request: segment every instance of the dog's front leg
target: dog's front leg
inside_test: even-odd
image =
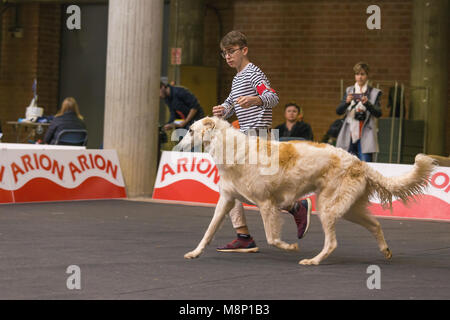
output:
[[[219,227],[223,220],[225,216],[231,209],[235,203],[234,199],[227,196],[221,195],[215,210],[214,215],[209,225],[207,230],[204,235],[204,236],[196,248],[192,251],[185,254],[183,258],[190,259],[197,258],[204,250],[207,244],[209,244]]]
[[[270,245],[272,245],[280,249],[288,251],[298,251],[299,249],[297,243],[289,244],[281,240],[281,235],[282,221],[280,216],[279,211],[272,203],[267,203],[259,206],[260,211],[263,221],[267,242]]]

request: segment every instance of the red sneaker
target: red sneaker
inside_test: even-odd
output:
[[[309,227],[311,210],[312,208],[311,201],[308,197],[306,200],[297,200],[293,207],[289,212],[293,215],[296,223],[297,224],[298,238],[302,239],[307,232]]]
[[[250,253],[254,253],[259,251],[259,249],[256,245],[252,237],[245,238],[241,237],[238,236],[236,239],[224,246],[216,249],[219,252],[233,252]]]

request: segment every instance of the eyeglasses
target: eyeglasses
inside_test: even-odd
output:
[[[243,49],[243,47],[240,47],[236,49],[225,50],[220,52],[220,55],[225,59],[227,55],[233,56],[232,55],[237,51]]]

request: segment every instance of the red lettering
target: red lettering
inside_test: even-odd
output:
[[[203,174],[206,174],[211,168],[211,164],[209,160],[204,158],[205,159],[203,159],[198,163],[197,167],[197,171]],[[204,170],[201,169],[201,164],[204,163],[205,161],[208,165],[208,167]]]
[[[113,175],[114,179],[116,179],[118,166],[116,165],[114,165],[114,169],[112,163],[109,159],[107,162],[106,169],[106,171],[108,174],[111,169],[112,177]]]
[[[445,188],[449,183],[450,181],[450,177],[446,174],[442,172],[437,172],[439,173],[434,174],[431,180],[431,184],[435,187],[439,189]],[[439,184],[435,181],[440,177],[443,177],[444,179],[443,183]],[[447,188],[446,192],[450,191]]]
[[[39,157],[39,161],[42,168],[43,169],[47,171],[51,170],[52,165],[51,164],[51,160],[47,155],[43,154]],[[44,158],[46,161],[46,163],[44,163]]]
[[[19,173],[23,175],[26,173],[17,165],[13,162],[11,165],[11,167],[13,174],[15,182],[16,183],[18,182],[17,175]]]
[[[214,183],[217,184],[219,182],[220,178],[217,166],[214,166],[214,167],[210,172],[207,177],[210,178],[214,172],[215,175],[214,178]]]
[[[175,175],[175,173],[172,169],[168,164],[164,164],[163,166],[161,182],[164,181],[165,177],[166,174],[169,173],[172,175]]]
[[[3,177],[5,168],[3,165],[0,170],[0,182],[2,182],[3,181]]]
[[[186,167],[186,165],[188,161],[188,159],[186,158],[180,158],[179,160],[178,158],[177,165],[177,173],[180,173],[180,167],[182,167],[184,172],[188,171]]]
[[[94,158],[95,164],[98,169],[103,170],[105,169],[106,163],[104,159],[101,155],[96,155]],[[98,159],[102,160],[101,161],[101,165],[99,165]]]
[[[78,161],[80,165],[82,171],[84,171],[87,169],[90,169],[89,165],[86,163],[87,159],[85,155],[82,155],[78,156]],[[86,169],[85,168],[86,166]]]
[[[193,172],[195,168],[196,160],[196,159],[194,156],[192,160],[191,170],[189,171]]]
[[[28,166],[29,166],[31,170],[34,170],[34,168],[31,163],[31,157],[29,155],[25,155],[21,157],[23,165],[24,165],[24,169],[27,173],[29,171]]]
[[[91,163],[91,167],[94,168],[94,163],[92,155],[93,154],[89,154],[90,161]]]
[[[58,178],[62,181],[63,180],[64,172],[64,166],[60,166],[56,160],[54,160],[53,163],[52,170],[52,174],[56,174],[55,173],[56,170],[58,174]]]
[[[36,167],[36,169],[40,169],[39,164],[38,157],[37,159],[37,154],[35,153],[34,152],[33,156]]]
[[[80,171],[78,167],[71,162],[69,164],[69,168],[74,182],[75,180],[75,173],[80,173],[81,175],[82,171]]]

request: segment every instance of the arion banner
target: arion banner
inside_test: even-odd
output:
[[[0,203],[48,201],[80,200],[97,199],[126,198],[125,186],[118,159],[115,150],[84,150],[22,149],[0,149]]]
[[[218,170],[209,154],[205,153],[189,153],[164,151],[161,157],[153,194],[154,199],[213,204],[217,203],[219,196],[219,186],[220,176]],[[378,199],[374,198],[370,201],[369,209],[373,214],[378,216],[440,220],[450,221],[450,168],[444,167],[437,167],[432,175],[430,183],[423,195],[416,197],[405,206],[402,201],[394,200],[392,212],[388,210],[383,210]],[[412,170],[412,165],[369,163],[370,166],[385,176],[389,177],[397,176]],[[315,195],[311,195],[313,203],[313,209],[315,212]]]

